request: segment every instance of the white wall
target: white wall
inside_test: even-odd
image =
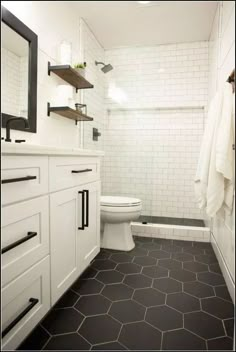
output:
[[[48,60],[53,64],[60,64],[59,48],[62,41],[66,40],[72,43],[72,61],[76,62],[80,61],[79,53],[79,16],[78,11],[75,11],[74,6],[72,2],[42,2],[38,1],[30,2],[17,2],[13,1],[8,3],[8,9],[38,35],[38,84],[37,107],[37,134],[19,132],[12,130],[11,134],[13,139],[18,138],[25,138],[28,143],[74,147],[78,147],[80,142],[79,128],[80,124],[76,127],[75,122],[52,113],[50,117],[47,116],[47,102],[52,101],[55,97],[58,85],[66,83],[52,73],[48,77],[47,70]],[[79,93],[73,97],[79,101]],[[2,136],[5,136],[5,130],[2,130]]]
[[[107,92],[106,99],[106,105],[109,110],[107,129],[105,135],[105,158],[103,180],[103,194],[133,196],[142,199],[143,205],[143,214],[147,215],[202,219],[203,217],[195,202],[193,181],[196,169],[201,139],[204,126],[204,108],[207,104],[208,94],[208,42],[196,42],[150,47],[124,48],[106,51],[106,62],[114,65],[114,70],[107,74],[106,79]]]
[[[220,88],[227,79],[229,75],[235,67],[235,39],[234,35],[235,31],[235,1],[221,1],[218,7],[213,25],[210,40],[209,52],[210,62],[209,96],[209,100],[213,97],[217,89]],[[234,266],[235,254],[235,202],[234,204],[234,209],[231,216],[226,215],[224,211],[222,211],[214,218],[212,224],[213,236],[213,241],[216,241],[218,247],[222,256],[225,265],[234,283],[235,281],[235,270]]]

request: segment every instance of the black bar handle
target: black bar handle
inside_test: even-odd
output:
[[[24,181],[32,180],[38,178],[35,176],[28,176],[24,177],[10,179],[7,179],[1,180],[1,183],[4,184],[17,182]]]
[[[89,190],[85,190],[83,191],[86,195],[86,221],[84,226],[87,227],[89,226]]]
[[[14,248],[23,243],[36,236],[37,236],[37,232],[29,232],[28,231],[27,236],[26,236],[5,247],[1,250],[1,254],[3,254]]]
[[[72,170],[71,173],[82,173],[92,171],[92,169],[85,169],[81,170]]]
[[[84,222],[84,212],[85,208],[84,210],[85,202],[84,191],[80,191],[77,193],[82,194],[82,205],[81,210],[82,226],[77,228],[80,230],[84,230],[85,225]]]
[[[20,320],[39,302],[39,300],[35,298],[30,298],[29,300],[30,304],[24,310],[2,331],[2,338],[11,331]]]

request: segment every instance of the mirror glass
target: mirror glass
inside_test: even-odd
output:
[[[1,22],[2,39],[1,58],[1,69],[2,77],[1,81],[2,101],[2,111],[3,113],[15,116],[28,118],[28,93],[29,71],[29,42],[8,26],[5,23]]]

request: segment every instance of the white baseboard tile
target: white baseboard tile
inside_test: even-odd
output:
[[[232,278],[228,269],[225,261],[222,254],[220,249],[218,246],[214,236],[212,232],[211,234],[211,241],[213,248],[214,251],[218,260],[220,267],[226,283],[228,289],[231,297],[235,305],[235,284]]]

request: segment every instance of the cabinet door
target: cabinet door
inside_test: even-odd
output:
[[[50,221],[51,241],[50,245],[51,249],[51,292],[52,304],[54,304],[63,293],[70,287],[77,277],[79,273],[78,268],[77,249],[78,223],[77,225],[78,213],[78,188],[76,187],[50,195]]]
[[[79,273],[81,274],[98,253],[100,250],[100,182],[95,182],[84,185],[78,189],[79,201],[78,200],[79,212],[78,210],[79,217],[78,222],[79,226],[78,235],[77,247],[77,251],[79,266]]]

